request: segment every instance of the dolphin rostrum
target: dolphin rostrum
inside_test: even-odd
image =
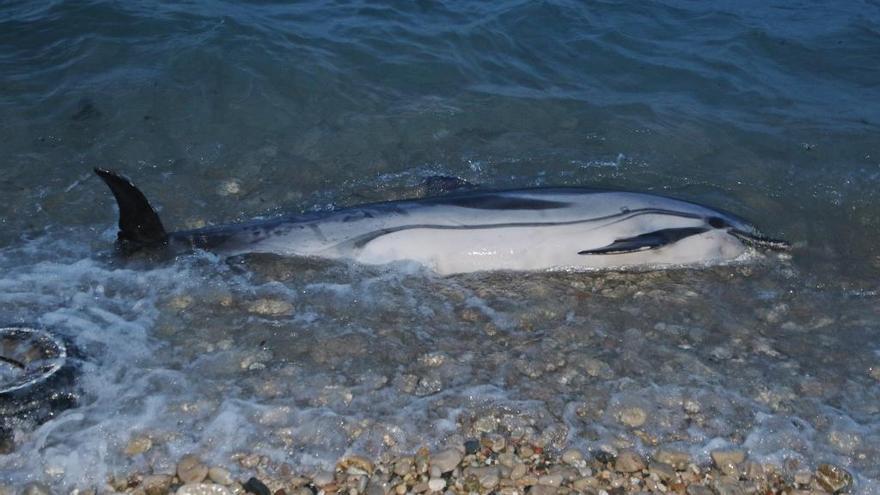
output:
[[[490,270],[580,270],[642,268],[719,264],[745,258],[753,247],[777,250],[789,249],[789,243],[762,236],[753,225],[731,214],[686,201],[643,193],[577,188],[544,188],[455,192],[441,196],[367,204],[325,212],[283,216],[277,218],[168,233],[146,198],[128,179],[110,170],[94,169],[115,195],[119,210],[118,246],[126,252],[146,248],[204,249],[228,255],[258,253],[354,260],[366,264],[383,264],[405,260],[418,262],[442,275]]]

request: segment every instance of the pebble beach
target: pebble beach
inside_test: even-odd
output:
[[[799,495],[849,492],[852,487],[852,475],[837,465],[823,464],[812,470],[805,466],[789,475],[783,467],[749,460],[744,450],[717,450],[711,452],[712,465],[697,465],[687,452],[658,449],[649,459],[632,450],[601,451],[587,457],[578,449],[552,453],[530,442],[497,435],[488,435],[434,453],[423,447],[412,455],[374,459],[353,455],[339,458],[334,470],[301,472],[289,464],[275,462],[257,454],[236,454],[230,469],[206,464],[194,453],[181,458],[172,472],[135,472],[113,476],[102,486],[77,488],[70,493],[83,494],[105,493],[205,495],[293,495],[338,494],[399,495],[430,493],[516,495],[520,494],[563,495],[567,494],[618,495],[629,493],[662,493],[696,495],[778,494]],[[34,483],[22,488],[25,495],[47,495],[53,492],[46,484]],[[133,441],[128,450],[129,455],[145,453],[143,445]],[[16,493],[6,486],[0,493]],[[233,472],[249,477],[236,477]]]

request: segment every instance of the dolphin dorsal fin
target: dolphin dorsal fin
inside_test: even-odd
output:
[[[106,169],[94,168],[95,173],[108,185],[116,200],[119,210],[119,224],[118,241],[125,247],[142,247],[156,245],[165,243],[168,236],[156,212],[144,195],[130,180],[115,172]]]

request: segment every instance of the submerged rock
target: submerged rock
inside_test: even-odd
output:
[[[347,471],[351,474],[373,474],[374,465],[371,460],[361,456],[353,455],[343,458],[337,465],[337,469]]]
[[[124,449],[125,454],[130,457],[147,452],[151,449],[153,444],[151,438],[144,436],[139,436],[131,439]]]
[[[144,477],[141,483],[146,495],[163,495],[169,492],[172,480],[172,477],[168,475],[160,475],[149,475]]]
[[[233,495],[233,492],[228,488],[221,485],[205,483],[193,483],[182,485],[176,492],[177,495]]]
[[[848,491],[852,484],[852,475],[847,471],[841,467],[830,464],[821,464],[816,472],[816,476],[817,480],[821,486],[830,492],[835,493]]]
[[[440,478],[433,478],[428,481],[428,488],[432,491],[439,492],[443,490],[446,486],[446,481]]]
[[[715,450],[710,453],[710,455],[716,467],[727,475],[732,475],[738,472],[738,465],[744,462],[746,455],[745,451],[737,450]]]
[[[25,485],[21,491],[21,495],[52,495],[52,491],[50,490],[49,486],[43,483],[37,482],[32,482]]]
[[[629,407],[621,410],[617,415],[618,420],[625,425],[632,427],[641,427],[647,420],[648,414],[643,408],[637,407]]]
[[[200,483],[208,476],[208,468],[196,455],[190,454],[184,456],[178,463],[176,472],[179,479],[186,484],[195,484]]]
[[[250,313],[259,315],[273,317],[292,315],[294,307],[291,303],[283,300],[264,298],[255,301],[250,304],[247,309]]]
[[[208,472],[208,477],[214,482],[218,484],[225,485],[231,485],[234,481],[229,471],[223,468],[219,467],[211,467]]]
[[[615,469],[624,473],[634,473],[643,470],[646,466],[644,458],[636,452],[632,450],[621,450],[619,453],[615,462]]]
[[[683,471],[691,462],[691,457],[689,453],[674,450],[660,449],[655,456],[655,459],[659,462],[667,464],[679,471]]]
[[[243,486],[244,490],[249,493],[256,495],[271,495],[269,488],[261,481],[255,477],[251,477]]]

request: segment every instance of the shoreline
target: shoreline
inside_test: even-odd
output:
[[[660,448],[647,458],[630,448],[614,453],[600,451],[589,456],[576,448],[554,453],[529,443],[520,443],[502,435],[486,434],[479,439],[432,452],[422,447],[414,455],[384,456],[377,460],[353,454],[339,458],[333,471],[313,470],[306,474],[285,463],[278,463],[258,454],[232,456],[238,466],[208,466],[196,454],[188,454],[179,459],[174,473],[131,473],[109,479],[104,486],[77,488],[69,493],[79,495],[125,493],[135,495],[242,495],[249,493],[256,495],[400,495],[430,493],[524,495],[564,495],[574,493],[597,495],[621,495],[627,493],[663,493],[689,495],[714,495],[854,493],[853,476],[842,467],[826,464],[791,472],[777,465],[760,463],[749,459],[744,450],[712,450],[710,465],[696,464],[689,453]],[[32,482],[16,490],[0,485],[0,494],[45,495],[57,493],[42,483]],[[232,471],[244,473],[239,480]]]

